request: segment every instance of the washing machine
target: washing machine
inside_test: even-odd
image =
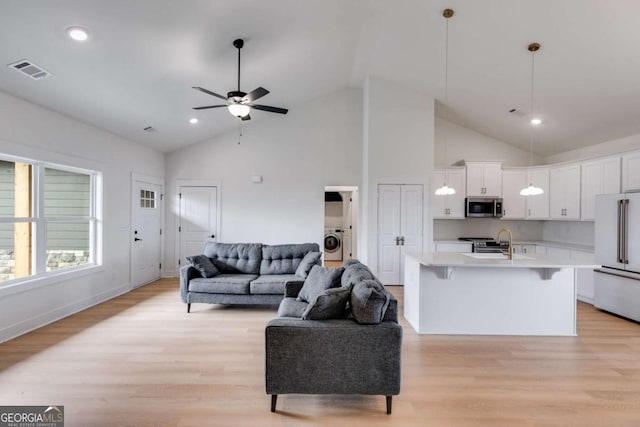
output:
[[[339,261],[343,259],[342,230],[338,228],[325,228],[324,243],[324,260],[337,260]]]

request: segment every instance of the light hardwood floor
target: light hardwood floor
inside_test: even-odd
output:
[[[278,399],[278,413],[269,413],[269,399],[264,390],[264,323],[275,315],[272,308],[228,307],[194,304],[190,315],[179,299],[177,280],[162,280],[6,343],[0,345],[0,404],[65,405],[66,427],[133,426],[432,426],[483,426],[496,427],[563,426],[640,426],[640,325],[601,312],[588,305],[579,303],[579,337],[418,336],[403,320],[404,329],[402,394],[394,398],[393,415],[386,416],[384,397],[284,395]],[[401,301],[402,287],[391,288]]]

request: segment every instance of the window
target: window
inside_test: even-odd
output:
[[[143,208],[155,208],[156,206],[155,191],[141,189],[140,192],[140,207]]]
[[[4,157],[0,162],[0,283],[14,279],[43,274],[52,271],[96,263],[96,250],[95,245],[97,232],[96,209],[96,172],[23,160],[18,161]]]

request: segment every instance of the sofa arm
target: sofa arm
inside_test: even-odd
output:
[[[272,395],[292,393],[323,394],[362,394],[391,396],[399,394],[401,377],[401,363],[402,327],[396,323],[386,322],[375,325],[361,325],[351,320],[338,319],[317,321],[288,318],[278,318],[270,321],[265,328],[265,367],[266,393]]]
[[[183,302],[188,303],[187,297],[188,291],[188,285],[189,281],[193,278],[202,277],[199,271],[191,265],[186,265],[181,267],[179,276],[180,280],[180,294]]]
[[[293,298],[297,297],[304,283],[303,279],[299,280],[294,280],[285,282],[285,292],[284,294],[285,298],[288,297],[293,297]]]

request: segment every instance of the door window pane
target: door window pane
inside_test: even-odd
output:
[[[140,207],[143,208],[155,208],[156,206],[155,196],[156,197],[155,191],[141,189],[140,192]]]
[[[22,223],[0,223],[0,282],[32,275],[32,223],[28,222]]]
[[[45,168],[44,179],[44,212],[46,217],[86,216],[90,216],[90,208],[91,184],[90,175],[49,168]]]
[[[62,223],[50,222],[47,225],[47,252],[46,250],[47,260],[46,271],[50,271],[89,263],[90,225],[88,221],[84,222],[66,222]]]

